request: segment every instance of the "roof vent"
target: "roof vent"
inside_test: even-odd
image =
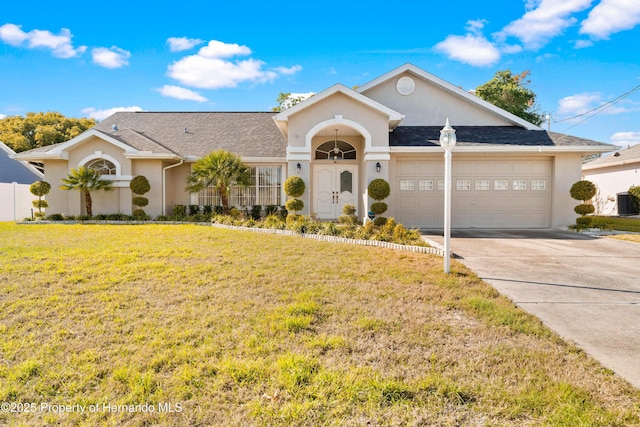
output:
[[[619,151],[618,153],[617,151],[614,155],[614,157],[619,157],[620,155]]]
[[[186,126],[184,129],[184,133],[188,133],[188,130]]]
[[[115,123],[113,126],[112,124],[112,129],[113,131],[117,131],[118,129],[118,127]]]

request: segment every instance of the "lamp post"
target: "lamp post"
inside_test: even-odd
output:
[[[444,270],[445,274],[450,274],[450,245],[451,223],[451,163],[452,155],[451,151],[456,143],[456,138],[455,131],[450,125],[447,117],[445,126],[440,132],[440,136],[439,140],[440,144],[445,150],[444,156],[445,160],[445,181],[444,216]]]

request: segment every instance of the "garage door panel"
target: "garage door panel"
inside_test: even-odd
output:
[[[463,158],[454,156],[452,172],[452,227],[457,228],[483,227],[488,228],[519,228],[528,227],[544,228],[549,227],[551,213],[552,163],[551,159]],[[442,227],[444,191],[438,190],[438,182],[443,179],[444,160],[440,159],[434,160],[420,160],[409,159],[396,161],[397,179],[393,186],[399,192],[401,180],[413,180],[415,190],[404,192],[396,198],[397,207],[396,216],[403,224],[413,227]],[[420,182],[431,181],[428,191],[426,185],[421,187]],[[502,183],[502,190],[497,186]],[[470,180],[465,183],[459,180]]]

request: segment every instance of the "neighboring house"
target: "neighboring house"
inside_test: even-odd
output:
[[[32,203],[37,197],[31,194],[29,189],[30,185],[36,181],[43,179],[43,174],[26,162],[14,160],[12,156],[16,153],[10,148],[0,141],[0,221],[14,221],[32,217]]]
[[[608,215],[616,215],[620,213],[618,207],[618,194],[628,192],[629,188],[633,186],[640,186],[640,144],[617,151],[605,157],[598,158],[583,165],[582,168],[583,179],[591,181],[597,186],[599,191],[594,201],[598,213]]]
[[[581,178],[581,159],[583,154],[606,152],[616,148],[608,144],[546,131],[410,64],[406,64],[354,90],[337,84],[280,113],[130,112],[116,113],[77,137],[67,142],[18,154],[19,159],[44,162],[47,182],[57,183],[73,168],[84,165],[103,171],[105,178],[115,181],[116,191],[95,194],[94,213],[132,212],[130,181],[136,175],[145,175],[151,183],[151,191],[145,195],[151,202],[144,210],[151,215],[170,214],[176,204],[219,205],[216,192],[206,191],[191,195],[185,192],[185,183],[193,162],[212,150],[223,149],[239,154],[254,172],[254,184],[247,188],[234,189],[231,204],[240,207],[255,205],[283,205],[286,200],[282,185],[287,176],[299,174],[308,187],[302,198],[306,213],[314,213],[321,219],[337,219],[345,203],[355,204],[359,218],[365,217],[371,200],[365,200],[367,184],[377,177],[389,180],[392,189],[386,214],[410,227],[439,228],[443,223],[444,151],[437,141],[447,118],[456,131],[458,143],[453,151],[452,227],[535,228],[563,227],[574,222],[573,201],[569,194],[570,186]],[[80,214],[83,208],[78,192],[60,191],[52,184],[49,212]]]

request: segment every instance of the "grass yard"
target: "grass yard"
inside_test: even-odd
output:
[[[610,235],[609,237],[615,239],[629,241],[633,242],[640,243],[640,234],[620,234],[616,235]]]
[[[0,425],[213,426],[421,425],[458,426],[640,426],[640,393],[571,345],[564,343],[534,318],[521,311],[459,263],[453,262],[451,276],[443,275],[441,258],[421,254],[190,225],[0,225]]]

